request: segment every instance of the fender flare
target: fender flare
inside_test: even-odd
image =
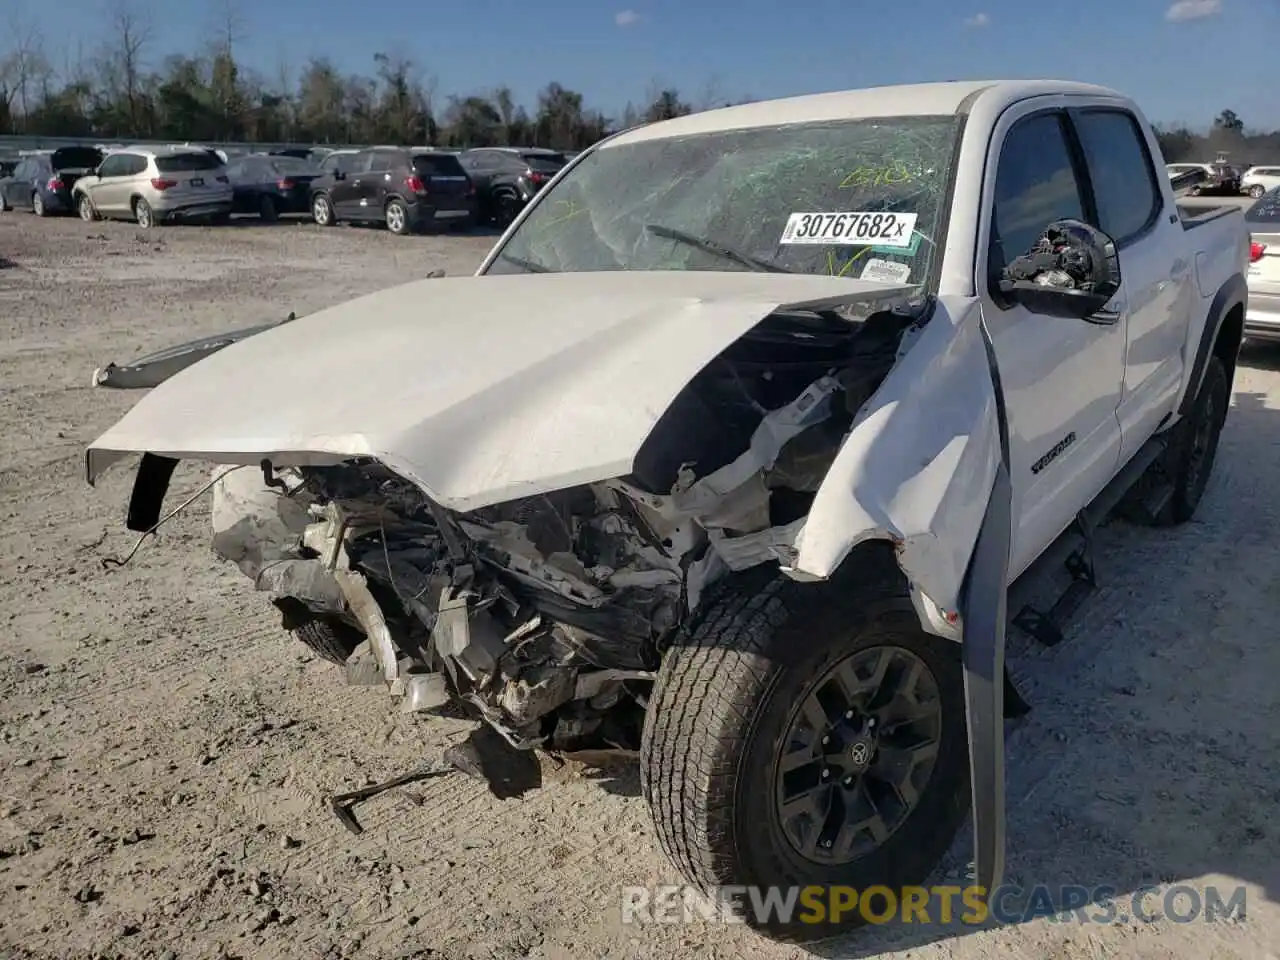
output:
[[[1001,451],[986,508],[966,573],[961,597],[962,653],[974,837],[974,881],[989,897],[1003,878],[1005,847],[1004,688],[1007,590],[1013,519],[1007,414],[998,366],[985,319],[979,319],[995,397]]]
[[[1189,414],[1197,396],[1207,368],[1208,361],[1213,352],[1226,317],[1236,306],[1247,306],[1248,290],[1246,280],[1237,272],[1229,278],[1218,291],[1210,304],[1205,324],[1202,330],[1190,374],[1186,382],[1178,408],[1178,415],[1182,417]]]

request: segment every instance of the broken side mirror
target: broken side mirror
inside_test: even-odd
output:
[[[1028,253],[1014,259],[1004,270],[997,284],[1000,294],[1009,301],[1020,304],[1033,313],[1069,319],[1085,319],[1102,311],[1119,290],[1121,281],[1117,250],[1113,239],[1097,228],[1078,220],[1056,220],[1046,228]]]

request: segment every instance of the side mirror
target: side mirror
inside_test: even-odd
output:
[[[1049,225],[1029,252],[1014,259],[1004,270],[997,284],[1000,294],[1034,313],[1068,319],[1085,319],[1101,312],[1120,289],[1121,277],[1115,243],[1109,236],[1081,220],[1056,220]]]
[[[339,169],[335,169],[332,174],[334,179],[337,181],[346,180],[346,173]]]

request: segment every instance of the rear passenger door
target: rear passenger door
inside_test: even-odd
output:
[[[359,192],[359,203],[363,209],[362,216],[368,219],[381,219],[386,201],[391,193],[398,192],[393,171],[409,167],[408,154],[394,150],[376,149],[371,152],[371,158],[368,173],[362,176]]]
[[[21,160],[15,169],[11,180],[5,182],[4,186],[5,200],[12,206],[16,208],[30,207],[32,188],[31,182],[33,175],[33,160]]]
[[[330,193],[335,213],[340,218],[353,219],[358,212],[360,183],[371,161],[370,151],[362,151],[339,161],[339,169],[345,175],[334,180]]]
[[[1015,578],[1071,523],[1077,512],[1097,495],[1113,475],[1119,454],[1120,432],[1116,411],[1124,374],[1125,330],[1123,309],[1085,321],[1040,315],[1001,296],[996,284],[1005,265],[1029,250],[1046,227],[1057,219],[1089,220],[1088,176],[1065,109],[1067,98],[1035,98],[1006,111],[996,126],[988,153],[976,286],[982,298],[982,311],[991,334],[1006,403],[1015,519],[1010,575]]]
[[[1117,414],[1121,432],[1121,462],[1126,462],[1157,429],[1163,416],[1172,408],[1183,381],[1183,351],[1190,312],[1198,298],[1180,217],[1173,206],[1166,207],[1154,159],[1160,155],[1158,144],[1149,141],[1137,119],[1127,108],[1097,105],[1068,111],[1085,159],[1093,201],[1092,222],[1116,242],[1122,283],[1118,297],[1126,308],[1124,374]]]

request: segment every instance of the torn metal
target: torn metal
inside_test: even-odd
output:
[[[253,419],[259,440],[233,434],[244,396],[222,405],[212,426],[174,416],[216,386],[206,363],[183,378],[185,393],[140,406],[90,450],[91,474],[127,449],[268,466],[229,473],[214,487],[214,548],[274,600],[293,627],[309,619],[352,630],[366,639],[355,655],[412,711],[460,700],[518,750],[543,745],[561,751],[638,749],[648,691],[666,645],[718,580],[762,564],[776,564],[797,579],[829,576],[855,543],[875,536],[895,541],[927,630],[952,636],[959,586],[982,513],[981,492],[990,485],[995,423],[980,342],[964,332],[966,304],[913,301],[856,282],[843,293],[770,306],[752,324],[743,321],[760,301],[741,299],[739,286],[824,292],[830,278],[748,277],[724,280],[702,277],[662,278],[667,284],[701,284],[699,305],[667,303],[703,339],[681,360],[628,381],[629,398],[604,400],[621,385],[602,382],[575,360],[573,386],[557,387],[558,433],[529,425],[547,413],[536,399],[528,417],[515,404],[548,392],[538,386],[557,365],[547,362],[534,381],[516,371],[475,384],[480,410],[387,403],[385,395],[370,393],[369,432],[358,438],[339,421],[323,439],[316,433],[334,404],[289,402],[306,416],[285,420],[277,407]],[[515,445],[505,425],[477,418],[500,397],[510,398],[508,418],[535,433]],[[640,305],[633,333],[621,333],[629,365],[657,310]],[[594,351],[605,368],[620,362],[596,332],[566,352]],[[529,443],[559,438],[559,465],[540,474],[529,467],[550,455]],[[205,362],[245,360],[249,343]],[[456,459],[426,457],[433,438]],[[255,342],[275,354],[269,332]]]

